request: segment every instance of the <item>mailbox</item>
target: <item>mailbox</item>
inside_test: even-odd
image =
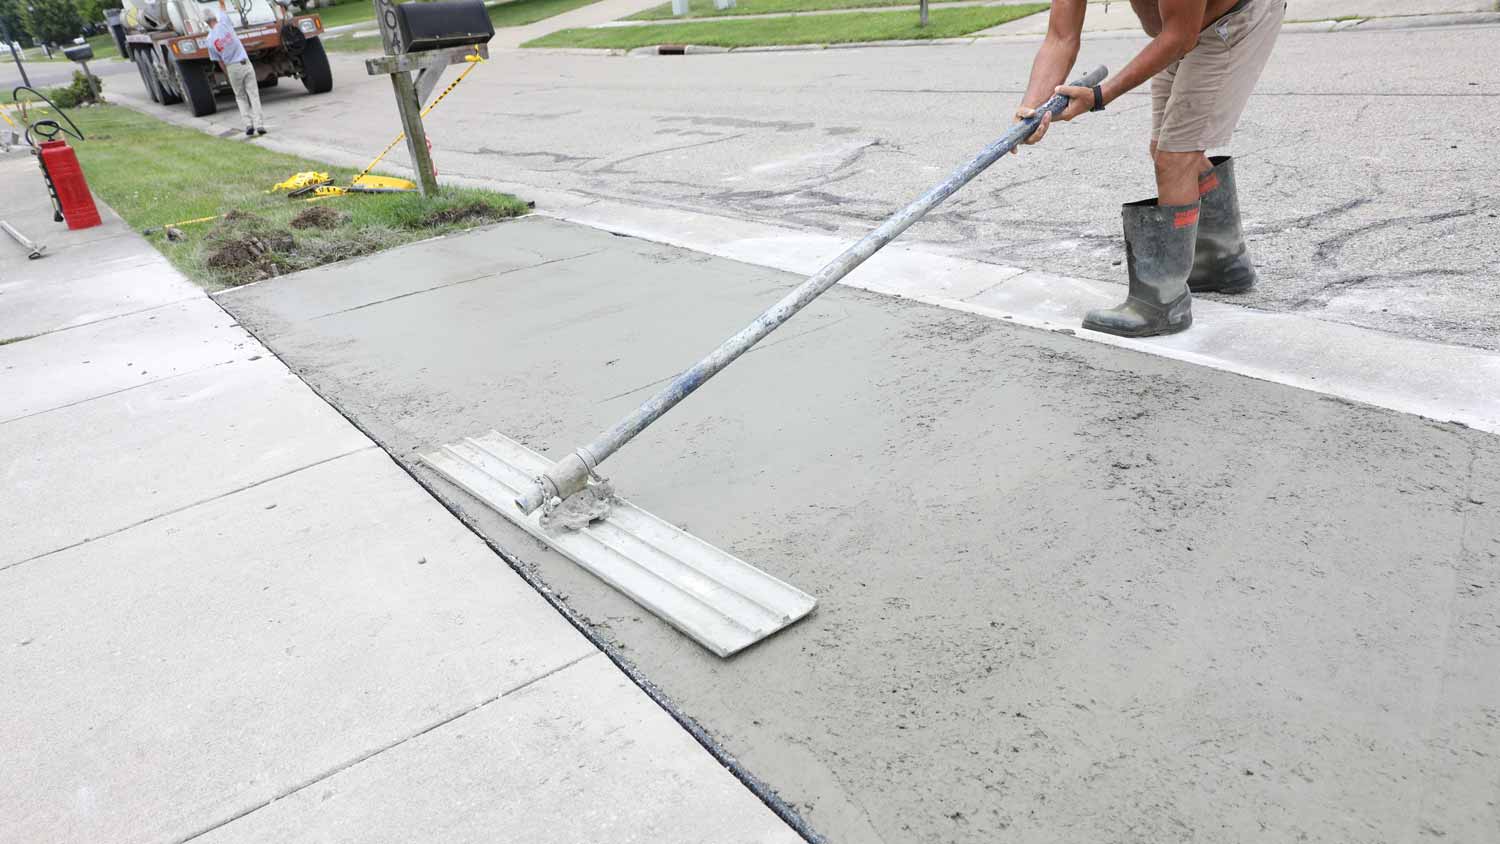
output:
[[[439,0],[439,2],[407,2],[396,6],[396,28],[406,52],[416,52],[488,43],[494,35],[494,28],[482,0]]]
[[[68,60],[76,62],[81,62],[94,59],[93,47],[85,42],[84,44],[67,46],[63,50],[64,55]]]

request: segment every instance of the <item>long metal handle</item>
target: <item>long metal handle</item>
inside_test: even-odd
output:
[[[969,181],[1032,134],[1047,112],[1057,116],[1066,106],[1069,98],[1054,94],[1032,117],[1017,123],[971,161],[890,218],[777,302],[750,324],[689,369],[684,371],[627,417],[572,454],[558,461],[515,503],[525,513],[531,513],[553,497],[565,498],[584,488],[591,472],[613,453],[841,279]],[[1070,84],[1088,87],[1099,84],[1107,75],[1107,69],[1101,65]]]
[[[0,227],[12,238],[28,250],[28,259],[40,259],[45,246],[32,241],[8,223],[0,219]]]

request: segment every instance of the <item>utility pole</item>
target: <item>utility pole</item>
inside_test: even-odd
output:
[[[27,87],[32,87],[28,77],[21,58],[11,34],[2,18],[0,20],[0,37],[3,37],[8,45],[14,61],[21,76],[23,83]]]

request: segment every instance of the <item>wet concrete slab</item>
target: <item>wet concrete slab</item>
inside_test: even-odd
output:
[[[452,488],[435,487],[480,529],[540,573],[666,691],[833,840],[941,841],[1392,839],[1433,828],[1457,840],[1480,840],[1494,830],[1500,724],[1493,715],[1500,641],[1500,440],[1472,430],[870,292],[836,288],[611,460],[604,470],[632,501],[818,596],[816,614],[730,661],[718,660]],[[554,455],[604,428],[799,280],[794,276],[545,220],[526,220],[459,237],[502,251],[544,236],[569,241],[582,256],[390,300],[359,302],[360,272],[341,277],[356,307],[311,320],[295,275],[218,297],[310,383],[407,463],[422,449],[494,428]],[[441,273],[486,272],[483,260]]]

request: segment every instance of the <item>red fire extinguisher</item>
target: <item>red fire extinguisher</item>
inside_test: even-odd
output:
[[[38,159],[54,204],[55,221],[66,221],[69,229],[83,229],[101,224],[101,219],[74,151],[64,140],[50,140],[42,143],[38,151]]]

